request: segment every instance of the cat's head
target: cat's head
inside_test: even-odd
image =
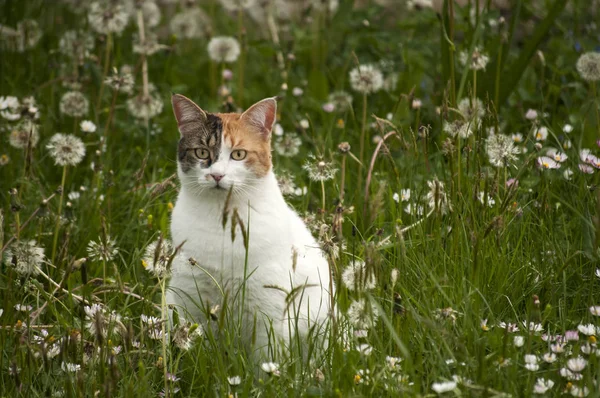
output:
[[[258,102],[241,114],[233,113],[207,113],[189,99],[176,93],[172,98],[173,109],[181,136],[178,148],[178,171],[182,183],[193,192],[202,192],[207,189],[216,192],[221,191],[226,192],[233,187],[234,193],[249,193],[261,179],[265,177],[272,168],[270,139],[272,127],[275,121],[277,104],[275,98],[268,98]]]

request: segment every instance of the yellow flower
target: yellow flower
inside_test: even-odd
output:
[[[148,266],[148,263],[143,259],[140,261],[142,262],[142,266],[145,268],[149,267]]]
[[[339,128],[343,128],[345,127],[345,123],[343,119],[338,119],[337,122],[337,127]]]
[[[172,202],[168,202],[167,206],[169,211],[172,211],[174,207],[173,203]]]
[[[357,373],[354,377],[354,381],[356,385],[357,384],[360,383],[361,379],[361,376],[358,374]]]

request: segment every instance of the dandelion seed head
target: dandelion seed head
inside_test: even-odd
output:
[[[328,99],[328,103],[334,104],[334,109],[339,112],[344,112],[352,107],[353,98],[350,94],[345,91],[336,91],[329,94]]]
[[[371,290],[376,287],[376,281],[374,273],[368,270],[364,261],[358,260],[354,260],[344,270],[341,277],[343,283],[349,291],[362,291]]]
[[[85,146],[82,140],[74,135],[57,133],[58,134],[53,135],[46,147],[49,151],[50,155],[54,160],[56,165],[63,166],[74,166],[80,163],[83,159],[86,153]]]
[[[576,64],[576,68],[579,74],[584,80],[592,82],[600,80],[600,53],[596,52],[586,52],[579,57]]]
[[[109,236],[106,236],[106,240],[100,239],[97,241],[91,241],[88,243],[87,250],[88,256],[91,260],[96,261],[103,262],[111,262],[120,251],[116,245],[116,241]]]
[[[277,137],[273,145],[275,152],[279,155],[285,157],[291,157],[295,156],[300,152],[300,148],[302,144],[301,138],[295,133],[288,133],[282,136]]]
[[[24,119],[16,126],[12,129],[9,137],[9,141],[10,145],[16,148],[21,149],[25,149],[29,147],[33,148],[37,146],[40,137],[39,134],[39,126],[35,123],[28,119]]]
[[[468,51],[463,51],[459,53],[459,61],[462,65],[467,67],[472,70],[484,70],[489,62],[489,56],[479,48],[475,47],[470,55]]]
[[[59,50],[62,54],[74,59],[79,63],[82,63],[89,55],[94,48],[94,38],[90,33],[76,30],[69,30],[63,34],[59,42]]]
[[[146,270],[158,278],[164,278],[168,276],[170,272],[169,267],[169,263],[175,255],[172,245],[168,240],[161,239],[157,239],[147,246],[142,262]]]
[[[376,307],[372,306],[367,300],[368,299],[363,298],[352,302],[349,307],[347,312],[348,320],[355,328],[367,330],[375,326],[379,317],[379,312]]]
[[[65,115],[76,118],[80,118],[85,116],[88,112],[89,106],[89,102],[87,98],[81,92],[77,91],[69,91],[64,94],[61,98],[59,106],[60,112]]]
[[[208,46],[208,50],[209,56],[213,61],[218,62],[226,62],[228,63],[235,62],[239,56],[241,51],[239,42],[235,38],[231,37],[223,36],[218,36],[212,38],[209,42]]]
[[[495,167],[507,167],[519,157],[517,157],[520,153],[520,149],[514,145],[514,141],[511,137],[501,134],[494,134],[486,138],[485,145],[486,150],[490,163]]]
[[[204,11],[197,7],[192,7],[194,8],[187,9],[173,16],[170,21],[169,26],[171,31],[177,38],[188,39],[203,38],[206,34],[206,32],[210,26],[210,21],[208,17],[204,12]]]
[[[143,120],[151,119],[161,113],[163,109],[164,103],[156,89],[151,89],[147,96],[142,93],[134,97],[127,100],[127,108],[131,115],[138,119]]]
[[[382,89],[384,81],[383,80],[383,75],[380,69],[371,64],[364,64],[366,65],[361,65],[351,70],[349,76],[352,89],[362,94],[372,94]]]
[[[5,252],[5,257],[7,264],[13,265],[16,272],[21,275],[32,275],[34,276],[39,274],[39,269],[46,259],[43,247],[39,246],[35,240],[30,240],[28,241],[18,241],[11,244]]]
[[[99,34],[107,35],[113,33],[119,36],[124,30],[129,23],[130,15],[128,11],[127,5],[121,2],[104,0],[91,3],[88,9],[88,21],[92,29]]]
[[[325,181],[333,179],[337,171],[332,162],[327,162],[321,158],[318,158],[313,155],[309,155],[307,161],[303,164],[303,169],[308,172],[310,179],[314,181]]]

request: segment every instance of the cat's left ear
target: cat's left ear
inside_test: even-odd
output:
[[[263,137],[267,140],[270,138],[271,133],[276,117],[277,103],[275,97],[267,98],[260,101],[253,105],[242,114],[241,119],[258,129]]]

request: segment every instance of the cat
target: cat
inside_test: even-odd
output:
[[[233,309],[241,316],[244,336],[254,352],[265,357],[276,342],[288,346],[295,333],[305,336],[326,329],[331,311],[330,301],[335,289],[331,282],[328,264],[318,244],[301,218],[285,202],[273,171],[271,152],[271,133],[276,117],[277,101],[273,98],[263,99],[242,113],[207,113],[185,96],[174,94],[171,100],[180,135],[177,166],[181,186],[171,218],[171,235],[175,246],[182,245],[182,257],[194,260],[174,262],[166,301],[178,309],[179,316],[197,321],[206,320],[206,307],[227,305],[222,300],[238,297]],[[241,309],[241,286],[245,279],[244,303]]]

